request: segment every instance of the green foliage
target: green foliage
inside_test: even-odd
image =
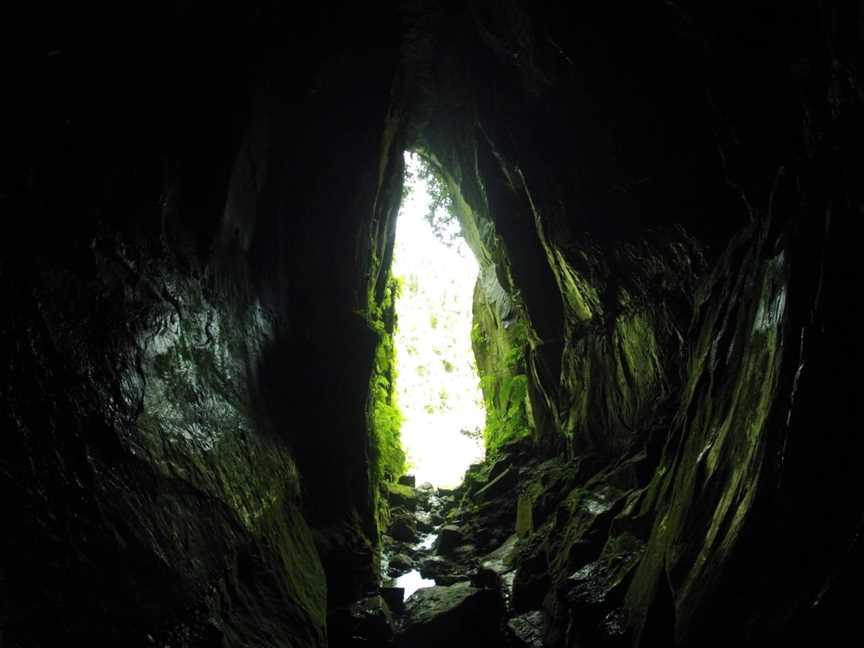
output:
[[[446,183],[439,170],[424,157],[417,155],[418,169],[416,173],[406,166],[403,187],[403,202],[411,192],[413,192],[419,181],[425,182],[428,194],[431,198],[428,210],[424,215],[435,235],[441,242],[449,247],[454,246],[462,235],[460,224],[454,215],[453,200]]]
[[[503,360],[503,366],[507,369],[515,369],[521,366],[524,360],[524,353],[525,351],[523,346],[515,346],[506,353]]]

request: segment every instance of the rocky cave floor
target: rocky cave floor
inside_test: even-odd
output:
[[[427,646],[495,646],[540,648],[548,638],[550,610],[560,609],[553,601],[565,601],[566,614],[586,612],[596,619],[600,634],[590,643],[605,646],[623,646],[622,624],[615,621],[622,611],[614,593],[624,591],[617,582],[611,588],[607,578],[595,578],[603,566],[598,562],[586,565],[561,582],[553,583],[549,552],[557,551],[563,529],[554,511],[580,490],[575,483],[586,466],[560,458],[538,459],[529,443],[517,442],[506,447],[492,461],[471,466],[458,489],[438,489],[427,483],[415,487],[413,477],[406,476],[390,487],[391,522],[382,542],[381,586],[350,606],[331,612],[329,622],[330,641],[333,646],[397,646],[401,648],[421,648]],[[584,498],[586,520],[576,544],[583,549],[606,535],[617,507],[601,497]]]

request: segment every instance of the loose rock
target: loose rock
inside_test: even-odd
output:
[[[464,539],[464,535],[461,528],[455,525],[445,525],[440,529],[438,539],[436,543],[436,549],[439,554],[445,555],[454,551],[459,546],[463,544]]]

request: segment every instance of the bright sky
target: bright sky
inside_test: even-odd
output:
[[[458,238],[455,246],[449,247],[439,241],[424,217],[430,202],[425,181],[418,178],[402,205],[398,218],[393,273],[403,281],[402,294],[395,304],[398,322],[395,338],[398,375],[396,384],[399,405],[403,415],[402,442],[418,484],[429,482],[437,486],[455,486],[460,482],[467,467],[483,459],[482,440],[473,440],[459,432],[463,429],[482,430],[485,424],[485,414],[470,339],[473,288],[478,274],[477,262],[462,238]],[[414,154],[406,154],[406,164],[416,172],[417,162]]]

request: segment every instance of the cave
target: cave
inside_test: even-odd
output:
[[[43,648],[69,645],[190,648],[498,646],[540,648],[838,645],[855,636],[864,549],[854,369],[858,356],[854,219],[864,214],[864,15],[861,4],[824,1],[561,3],[400,0],[372,3],[204,2],[176,0],[146,6],[18,6],[3,23],[22,38],[4,42],[0,265],[0,422],[0,486],[3,494],[0,647]],[[485,404],[484,459],[472,464],[456,488],[425,487],[407,471],[394,388],[397,283],[391,269],[407,152],[428,161],[478,265],[470,338]],[[424,586],[408,595],[397,579],[414,572]]]

